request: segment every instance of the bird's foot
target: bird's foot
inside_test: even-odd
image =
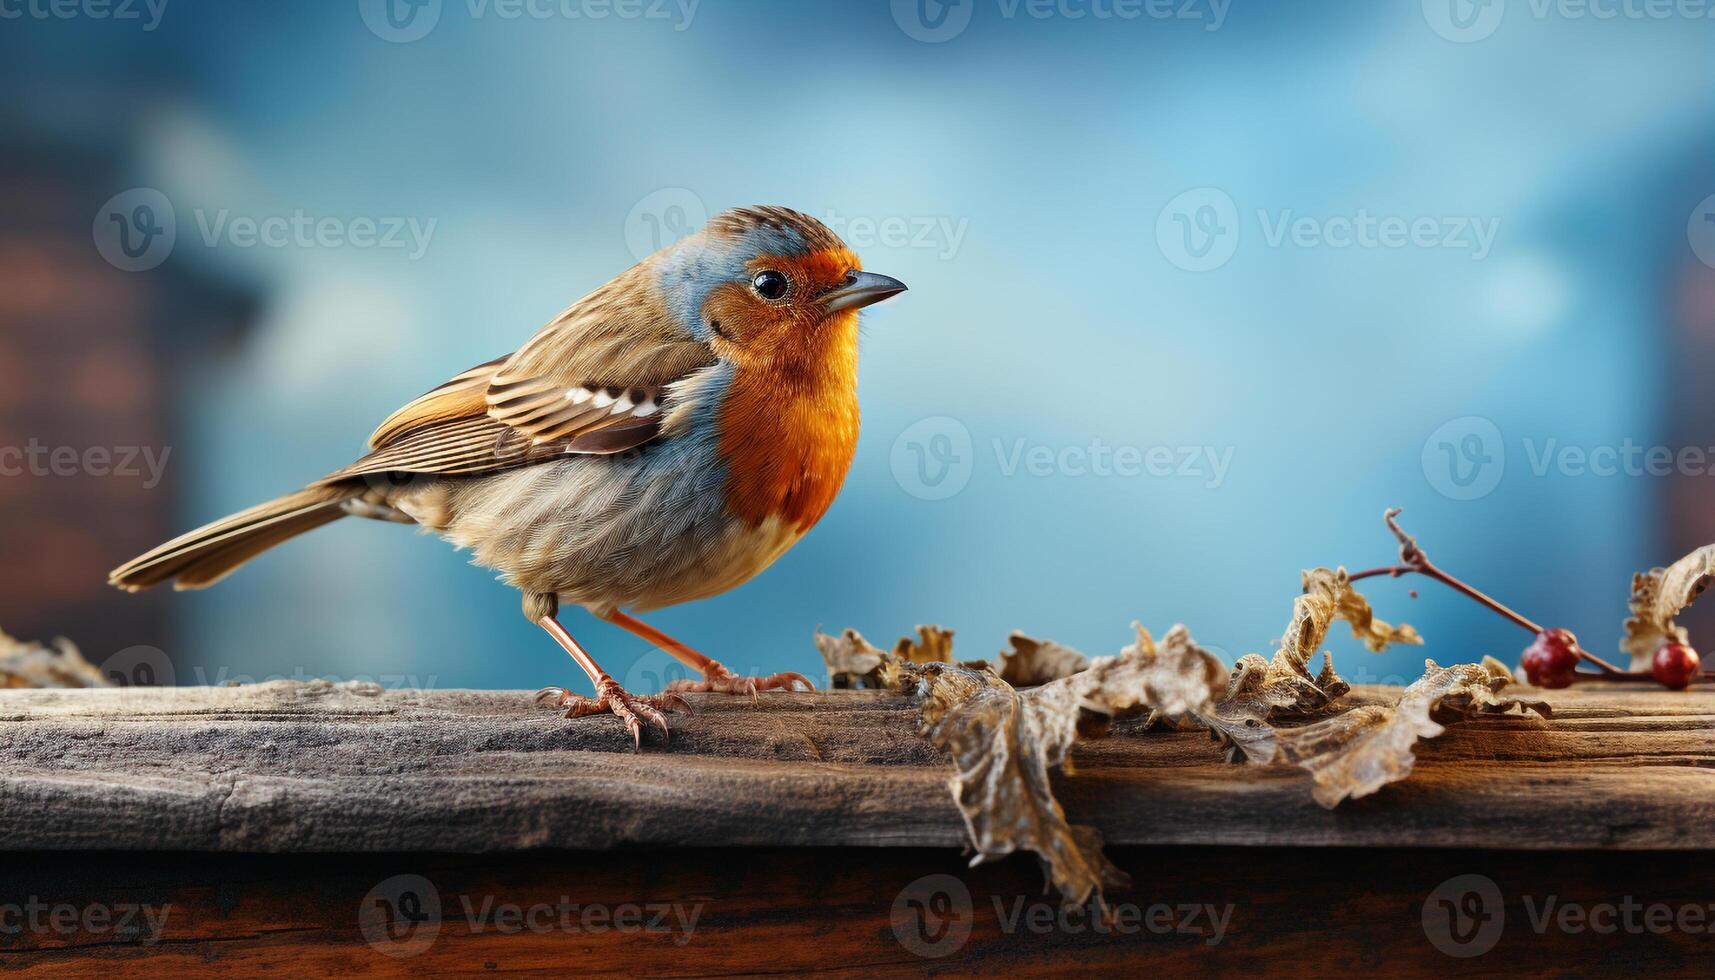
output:
[[[691,715],[692,709],[682,696],[671,692],[650,696],[640,696],[629,693],[610,677],[604,677],[597,684],[597,698],[591,698],[557,687],[544,688],[536,694],[538,703],[551,701],[556,709],[565,709],[564,718],[575,718],[601,713],[612,713],[621,719],[632,736],[637,749],[641,751],[641,736],[644,721],[659,727],[665,738],[671,739],[666,713],[678,708]]]
[[[802,684],[807,691],[815,691],[815,685],[803,675],[795,672],[783,672],[764,677],[747,677],[737,675],[718,663],[711,663],[704,671],[704,681],[674,680],[665,687],[668,692],[709,692],[751,696],[754,700],[760,691],[776,689],[791,691],[796,689],[795,685]]]

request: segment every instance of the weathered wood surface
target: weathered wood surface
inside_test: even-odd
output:
[[[677,717],[670,747],[651,733],[640,755],[610,716],[565,721],[521,692],[385,691],[373,685],[277,681],[248,687],[0,692],[0,848],[240,851],[491,851],[548,847],[600,849],[629,844],[695,846],[893,845],[960,846],[965,832],[946,788],[949,768],[915,733],[915,708],[904,698],[871,692],[766,695],[759,701],[694,695],[695,718]],[[1071,820],[1098,826],[1112,845],[1200,844],[1542,848],[1708,849],[1715,837],[1715,693],[1583,688],[1547,693],[1555,719],[1508,717],[1467,722],[1420,746],[1413,777],[1329,813],[1312,802],[1308,777],[1295,768],[1229,766],[1204,734],[1131,731],[1079,748],[1075,774],[1059,777],[1056,790]],[[1367,688],[1357,698],[1391,697],[1389,689]]]

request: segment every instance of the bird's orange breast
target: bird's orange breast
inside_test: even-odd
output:
[[[726,490],[729,510],[755,527],[772,516],[802,533],[818,522],[840,490],[854,454],[860,427],[856,390],[856,315],[851,314],[820,326],[834,335],[816,338],[815,348],[801,357],[783,357],[742,365],[735,374],[718,413],[720,451],[728,469]]]

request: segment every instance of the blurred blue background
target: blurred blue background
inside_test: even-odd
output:
[[[1715,446],[1715,409],[1701,392],[1715,328],[1714,21],[1685,9],[1597,18],[1582,7],[1509,0],[1316,3],[936,0],[859,3],[451,0],[285,4],[136,3],[134,19],[11,4],[0,26],[12,192],[9,254],[42,253],[31,289],[74,266],[86,270],[67,296],[126,291],[160,303],[113,379],[159,378],[138,404],[157,414],[170,461],[157,487],[130,480],[67,522],[87,569],[53,544],[11,549],[0,627],[70,635],[95,662],[138,643],[166,650],[179,683],[315,674],[447,687],[535,687],[582,678],[518,611],[518,595],[438,541],[389,524],[348,520],[278,549],[208,592],[128,597],[104,590],[101,571],[165,536],[298,486],[351,460],[390,410],[462,369],[510,350],[570,302],[721,208],[778,202],[830,219],[873,269],[904,279],[912,291],[867,313],[862,358],[863,436],[845,490],[819,528],[764,575],[723,597],[655,613],[650,620],[741,670],[822,673],[810,634],[854,625],[883,646],[921,622],[956,628],[961,654],[991,655],[1014,627],[1101,654],[1127,643],[1133,618],[1159,631],[1178,621],[1227,656],[1266,651],[1285,623],[1302,567],[1389,564],[1395,552],[1380,515],[1396,504],[1436,561],[1605,654],[1614,650],[1631,574],[1715,538],[1706,489],[1715,457],[1650,471],[1641,452]],[[1337,631],[1337,662],[1353,680],[1415,679],[1423,659],[1515,658],[1529,638],[1430,582],[1381,583],[1371,590],[1380,615],[1418,624],[1429,646],[1372,657]],[[169,251],[127,272],[99,215],[140,201],[136,188],[165,197],[176,229]],[[562,619],[616,675],[647,689],[666,669],[638,640],[574,610]],[[63,302],[12,303],[13,382],[55,387],[56,372],[16,360]],[[330,231],[249,244],[243,222],[298,215]],[[173,342],[177,293],[225,298],[188,305],[227,326]],[[14,508],[0,535],[24,541],[36,519]],[[398,243],[364,244],[365,222],[402,228]],[[115,436],[93,421],[62,439],[95,445]],[[43,476],[21,493],[61,496]],[[83,318],[96,344],[111,320]],[[0,443],[35,435],[21,422]]]

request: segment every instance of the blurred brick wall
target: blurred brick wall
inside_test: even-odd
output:
[[[126,596],[104,584],[108,568],[178,532],[176,467],[168,448],[174,443],[176,379],[184,366],[236,339],[252,308],[244,292],[211,283],[168,263],[146,272],[124,272],[106,263],[94,246],[91,230],[101,203],[125,187],[109,161],[121,157],[81,147],[0,144],[0,357],[0,628],[21,639],[71,638],[97,664],[116,651],[141,643],[170,649],[170,623],[163,595]],[[144,450],[167,460],[155,483]]]

